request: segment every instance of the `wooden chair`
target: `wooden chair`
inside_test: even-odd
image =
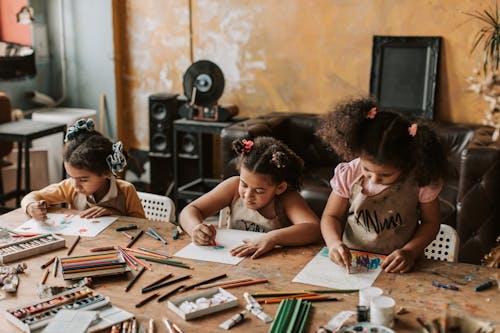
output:
[[[147,219],[155,221],[168,222],[173,222],[175,218],[175,206],[173,202],[169,197],[165,196],[159,195],[143,192],[137,192],[140,199],[146,215]]]
[[[456,262],[458,258],[459,243],[459,239],[458,234],[454,228],[450,226],[445,224],[441,224],[440,229],[435,239],[425,248],[424,252],[424,256],[428,259],[440,260],[443,261]]]

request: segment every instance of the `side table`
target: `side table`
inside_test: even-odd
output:
[[[29,148],[32,140],[56,133],[61,132],[64,134],[66,130],[66,125],[64,124],[41,122],[25,119],[21,120],[0,124],[0,140],[17,142],[18,148],[16,182],[16,190],[10,192],[2,195],[0,199],[0,202],[3,202],[16,196],[16,206],[20,205],[21,196],[31,191],[30,184],[30,159]],[[25,187],[23,191],[21,187],[22,161],[23,150],[24,148],[25,172]]]

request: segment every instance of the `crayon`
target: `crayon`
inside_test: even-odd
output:
[[[433,281],[432,284],[434,286],[439,288],[450,289],[448,290],[458,291],[459,289],[459,288],[453,285],[442,283],[437,281]]]
[[[113,246],[108,246],[104,247],[100,247],[92,248],[91,247],[90,252],[95,252],[110,251],[115,250],[115,247]]]
[[[491,280],[491,279],[475,287],[474,290],[476,292],[488,289],[498,284],[496,280]]]
[[[72,252],[75,248],[78,242],[80,241],[81,237],[79,234],[73,243],[68,251],[67,256],[70,256]]]
[[[55,257],[53,257],[50,259],[39,267],[41,267],[41,269],[45,269],[47,267],[51,264],[52,264],[55,259]]]
[[[140,301],[140,302],[134,305],[136,306],[134,307],[139,308],[146,304],[155,298],[159,296],[159,293],[156,293]]]
[[[119,227],[114,230],[118,231],[124,231],[137,229],[137,225],[129,225],[127,226]]]

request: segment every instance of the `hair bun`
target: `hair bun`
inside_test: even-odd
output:
[[[76,121],[73,125],[68,128],[65,137],[64,142],[66,142],[75,138],[77,134],[82,132],[83,131],[89,132],[93,132],[95,127],[94,121],[90,118],[86,119],[80,119]]]
[[[270,161],[272,163],[279,169],[287,167],[286,166],[288,161],[287,156],[284,152],[280,151],[279,151],[272,153],[272,157]]]

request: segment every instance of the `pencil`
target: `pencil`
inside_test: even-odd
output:
[[[193,269],[194,268],[182,262],[165,259],[162,259],[151,257],[139,255],[136,257],[144,260],[156,262],[169,265],[185,268],[189,269]]]
[[[162,302],[171,296],[176,293],[184,287],[184,285],[181,285],[177,287],[168,292],[164,295],[160,297],[157,301],[158,303]]]
[[[259,279],[257,280],[252,280],[244,282],[240,282],[236,283],[226,284],[220,285],[221,288],[226,288],[224,289],[230,288],[244,286],[257,284],[270,282],[267,280],[269,279]]]
[[[47,268],[44,272],[44,273],[40,281],[40,284],[43,284],[41,285],[45,284],[47,278],[50,271],[51,270]]]
[[[135,256],[134,255],[130,255],[137,263],[146,269],[150,270],[150,271],[153,269],[141,260]]]
[[[165,253],[161,251],[155,250],[139,247],[138,248],[138,249],[145,252],[159,255],[163,256],[167,258],[168,258],[172,257],[166,253]]]
[[[164,317],[162,318],[165,325],[167,329],[168,333],[175,333],[172,328],[171,324],[170,323],[166,317]]]
[[[184,292],[192,289],[198,286],[199,286],[212,282],[222,279],[228,276],[225,273],[205,280],[199,282],[185,287],[180,290],[183,292]]]
[[[145,271],[145,267],[141,267],[141,269],[139,271],[127,285],[125,289],[125,290],[127,293],[130,289],[139,278],[144,272]]]
[[[146,304],[155,298],[159,296],[159,293],[156,293],[140,301],[140,302],[134,305],[136,306],[134,307],[139,308]]]
[[[42,269],[45,269],[47,267],[51,264],[52,264],[55,259],[55,257],[53,257],[39,267]]]
[[[155,257],[161,259],[166,259],[166,255],[164,255],[156,253],[151,253],[142,249],[142,248],[135,249],[129,248],[124,248],[124,250],[135,253],[144,255],[145,256]]]
[[[183,331],[174,323],[172,323],[172,325],[177,332],[178,333],[183,333]]]
[[[55,277],[57,276],[57,272],[58,268],[59,258],[57,257],[55,257],[53,267],[53,276]]]
[[[149,322],[149,326],[148,333],[154,333],[155,329],[154,323],[154,319],[152,318],[150,318]]]
[[[186,275],[176,279],[165,282],[148,287],[141,290],[141,293],[144,293],[158,289],[172,284],[188,279],[192,277],[191,275]]]
[[[264,299],[259,299],[258,302],[259,303],[269,304],[269,302],[280,301],[284,299],[294,299],[308,297],[313,296],[317,296],[328,297],[326,296],[320,295],[312,293],[303,293],[305,294],[289,295],[276,297],[272,297]]]
[[[129,248],[141,237],[144,232],[143,230],[140,230],[130,241],[127,245],[126,247]]]
[[[163,282],[168,279],[172,277],[173,275],[174,274],[170,273],[168,274],[144,287],[145,288],[147,288],[160,283]]]
[[[70,256],[71,252],[72,253],[76,246],[79,241],[80,241],[81,237],[79,234],[73,243],[68,251],[67,256]]]
[[[300,294],[316,292],[314,291],[286,291],[278,292],[272,291],[274,292],[260,292],[252,293],[251,295],[254,297],[275,297],[291,295],[296,295]]]
[[[133,238],[133,236],[124,231],[122,231],[122,234],[128,238],[131,239]]]
[[[100,247],[92,248],[91,247],[90,252],[97,252],[108,251],[115,250],[115,247],[113,246],[109,246],[105,247]]]
[[[248,281],[253,280],[250,278],[243,278],[239,279],[229,280],[225,281],[212,283],[206,284],[196,287],[196,289],[208,289],[214,287],[218,287],[216,286],[231,284],[235,283]]]

